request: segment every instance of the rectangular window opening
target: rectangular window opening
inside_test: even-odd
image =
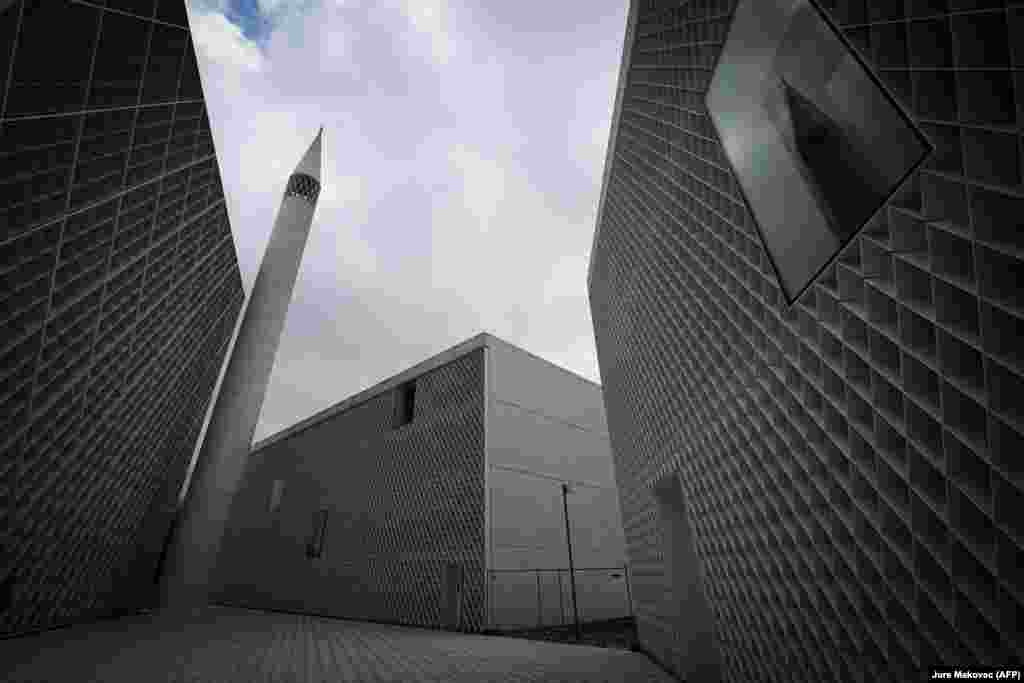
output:
[[[325,541],[328,512],[326,509],[321,509],[314,515],[312,533],[306,549],[307,557],[312,559],[322,557]]]
[[[397,387],[395,391],[395,403],[394,428],[399,428],[412,422],[414,418],[415,410],[415,397],[416,383],[414,379]]]

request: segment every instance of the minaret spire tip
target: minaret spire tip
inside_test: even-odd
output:
[[[323,130],[323,126],[321,126],[315,138],[295,169],[294,173],[308,175],[320,182],[321,176],[321,141]]]

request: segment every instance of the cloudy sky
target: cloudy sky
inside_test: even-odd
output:
[[[586,274],[626,18],[627,0],[549,1],[463,0],[190,0],[190,18],[243,277],[249,290],[266,244],[287,177],[321,124],[325,127],[323,188],[255,438],[264,438],[479,332],[488,331],[590,379],[599,379],[586,291]]]

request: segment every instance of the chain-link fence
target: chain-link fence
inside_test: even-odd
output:
[[[488,582],[491,628],[498,630],[516,630],[574,624],[573,587],[568,568],[534,568],[514,570],[488,570]],[[580,623],[600,622],[633,617],[627,566],[614,567],[578,568],[574,569],[576,604]]]

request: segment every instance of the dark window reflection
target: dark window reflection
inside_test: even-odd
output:
[[[95,63],[89,105],[99,107],[111,107],[132,105],[136,103],[144,63],[150,23],[136,18],[111,12],[105,16]]]
[[[19,39],[6,111],[7,116],[54,113],[80,110],[84,103],[92,54],[96,43],[99,11],[91,7],[61,0],[31,0],[25,3],[21,35]],[[12,22],[15,17],[14,11],[7,11],[0,15],[5,22]]]
[[[175,98],[178,90],[181,67],[188,41],[187,31],[174,27],[159,24],[154,27],[148,65],[144,79],[143,92],[143,103],[147,104],[171,100]]]
[[[929,150],[925,141],[808,0],[793,3],[776,0],[746,0],[739,9],[708,95],[708,107],[790,300],[794,300],[852,236],[867,222]]]

